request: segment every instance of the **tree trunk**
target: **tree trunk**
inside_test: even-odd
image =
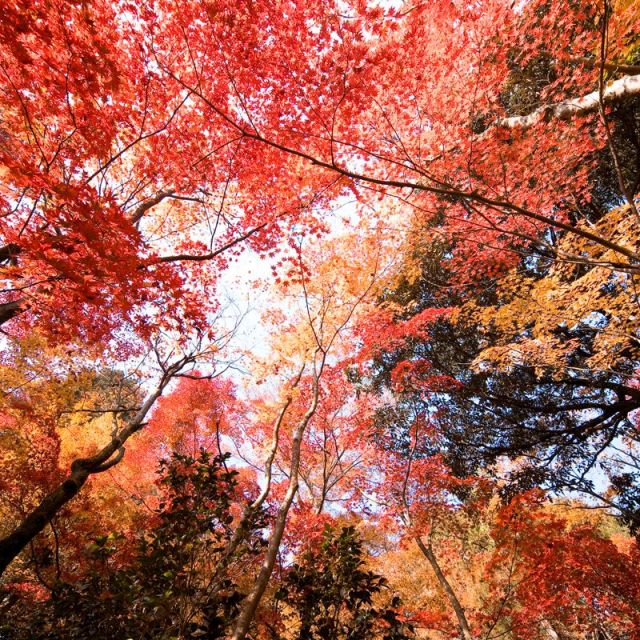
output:
[[[103,472],[120,462],[125,452],[123,445],[129,437],[144,426],[144,419],[170,379],[182,367],[176,365],[164,375],[155,391],[149,396],[130,424],[127,426],[102,449],[91,457],[74,460],[71,465],[69,475],[35,507],[11,533],[0,540],[0,577],[11,563],[21,552],[51,521],[60,511],[80,490],[91,475]]]
[[[253,589],[247,597],[245,603],[237,620],[232,639],[237,640],[244,640],[255,615],[258,606],[265,591],[274,568],[279,548],[285,528],[288,513],[298,488],[298,481],[291,479],[287,493],[278,510],[272,533],[270,537],[266,555],[254,584]]]
[[[16,300],[9,302],[0,304],[0,325],[1,325],[7,322],[17,315],[22,312],[21,304],[22,300]]]
[[[289,479],[289,484],[284,498],[279,507],[274,524],[263,563],[251,591],[245,600],[234,629],[232,640],[244,640],[248,632],[262,597],[265,591],[273,571],[284,532],[288,513],[299,486],[298,476],[299,472],[302,440],[307,426],[318,406],[319,384],[319,373],[314,375],[313,397],[309,408],[296,428],[293,435]],[[323,358],[320,371],[325,363]]]
[[[473,636],[463,608],[450,584],[440,567],[431,545],[425,545],[420,537],[416,535],[415,541],[423,554],[429,562],[441,587],[455,612],[462,636],[466,640],[473,640]]]
[[[45,497],[42,501],[23,521],[13,532],[0,541],[0,577],[9,565],[30,542],[41,532],[66,503],[70,501],[80,490],[90,475],[88,470],[80,468],[73,470],[73,466],[69,476],[52,492]]]

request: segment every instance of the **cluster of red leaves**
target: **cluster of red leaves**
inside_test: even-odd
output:
[[[544,497],[540,492],[534,491],[519,496],[501,511],[496,521],[493,533],[497,546],[493,559],[487,568],[487,576],[502,607],[502,614],[509,616],[515,637],[525,638],[545,620],[554,620],[572,629],[592,629],[600,623],[636,639],[640,629],[638,606],[640,599],[640,577],[638,573],[638,549],[635,543],[627,553],[619,549],[592,524],[570,525],[565,518],[557,516],[543,507]],[[497,576],[509,576],[506,583],[497,581]]]

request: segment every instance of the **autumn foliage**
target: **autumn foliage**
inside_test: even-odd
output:
[[[0,640],[86,638],[212,639],[479,640],[640,640],[639,266],[640,238],[640,4],[632,0],[490,0],[441,2],[156,0],[7,0],[0,13]]]

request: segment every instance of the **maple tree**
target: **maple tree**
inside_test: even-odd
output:
[[[619,637],[633,637],[636,594],[633,559],[637,549],[616,527],[611,518],[585,509],[585,504],[551,502],[535,492],[523,495],[506,508],[494,499],[475,509],[463,510],[446,520],[439,521],[432,531],[430,542],[451,587],[462,605],[473,637],[494,636],[548,638],[564,637],[579,638],[599,633]],[[390,546],[376,558],[375,569],[386,575],[392,587],[401,596],[416,630],[426,633],[425,637],[456,637],[458,621],[438,579],[416,545],[408,545],[398,549]],[[610,609],[600,605],[606,601],[612,602]]]
[[[637,299],[640,160],[640,4],[629,0],[392,2],[315,0],[307,2],[9,0],[0,10],[0,323],[1,327],[0,472],[0,616],[19,611],[14,637],[80,637],[94,621],[101,633],[153,637],[405,637],[413,623],[435,638],[601,637],[631,640],[637,636],[637,541],[639,504]],[[408,600],[383,602],[386,577],[375,573],[375,541],[417,549],[427,596],[416,587]],[[224,303],[232,279],[267,298],[253,348]],[[592,514],[579,522],[552,510],[567,491],[582,493],[572,506]],[[621,518],[617,536],[603,531],[596,507]]]
[[[411,287],[404,279],[394,293],[387,292],[382,304],[391,309],[398,305],[409,319],[394,323],[398,331],[383,350],[378,349],[363,370],[373,374],[373,389],[394,389],[395,400],[386,408],[379,408],[378,421],[392,429],[420,411],[433,422],[440,438],[433,450],[441,452],[453,470],[462,475],[493,464],[507,456],[520,459],[518,465],[501,474],[511,479],[511,490],[539,485],[582,491],[616,509],[631,524],[637,517],[634,488],[637,396],[636,369],[636,306],[634,281],[626,274],[561,262],[542,265],[527,262],[491,284],[489,290],[466,302],[456,292],[447,300],[458,305],[435,315],[428,309],[445,295],[430,278],[431,263],[426,261]],[[599,490],[592,483],[593,469],[610,477],[617,492]],[[595,226],[615,227],[627,211],[624,207],[606,214]],[[418,328],[423,317],[435,319],[426,330]],[[557,242],[560,250],[576,241],[567,237]],[[633,237],[632,231],[618,231],[627,238]]]
[[[477,267],[501,269],[521,239],[536,239],[547,224],[575,233],[613,251],[612,263],[637,259],[636,253],[605,235],[568,225],[562,201],[582,194],[597,144],[591,141],[593,122],[576,127],[560,122],[537,137],[534,127],[499,117],[513,109],[503,94],[515,91],[512,71],[543,57],[550,81],[535,90],[535,103],[570,95],[594,82],[599,10],[593,3],[575,3],[568,14],[558,17],[559,4],[531,3],[520,13],[492,0],[474,8],[453,2],[436,8],[424,4],[407,13],[363,6],[336,8],[316,2],[284,11],[260,4],[245,8],[189,3],[140,6],[105,2],[76,6],[23,2],[6,7],[3,71],[5,192],[4,247],[8,290],[3,319],[9,321],[21,310],[41,319],[43,328],[63,334],[81,331],[87,340],[114,331],[123,320],[144,331],[153,307],[163,308],[162,321],[183,323],[185,314],[202,323],[202,299],[226,253],[242,240],[253,240],[256,247],[267,252],[290,222],[320,226],[314,210],[348,188],[373,187],[400,198],[407,188],[419,194],[407,203],[432,216],[442,209],[439,196],[447,202],[447,233],[472,238]],[[608,20],[607,72],[615,76],[635,68],[617,63],[634,47],[635,3],[621,3]],[[625,75],[624,91],[603,87],[604,100],[622,99],[638,91],[637,76]],[[527,172],[533,154],[548,171],[544,185]],[[472,122],[495,113],[494,126],[474,135]],[[509,162],[508,183],[496,182],[494,169]],[[428,66],[408,52],[418,47],[430,51]],[[447,68],[457,85],[445,87],[440,75]],[[273,35],[267,43],[259,43],[265,24]],[[379,95],[387,83],[394,83],[394,96]],[[591,117],[599,102],[592,100],[584,109]],[[463,259],[470,249],[464,240],[457,250]],[[477,93],[470,102],[463,89],[475,86]],[[523,40],[525,33],[536,33],[534,45]],[[508,47],[494,36],[496,22]],[[293,33],[306,40],[289,47]],[[560,207],[551,217],[543,212],[553,205]]]
[[[514,637],[529,637],[532,626],[543,623],[562,632],[563,628],[574,629],[608,629],[611,634],[632,637],[637,636],[636,607],[637,595],[634,578],[628,572],[633,573],[637,568],[630,557],[604,536],[593,523],[571,523],[560,515],[541,512],[540,497],[534,493],[521,496],[499,514],[497,521],[498,526],[506,519],[510,524],[496,537],[496,546],[490,567],[496,562],[509,567],[509,583],[500,602],[502,613],[509,621]]]

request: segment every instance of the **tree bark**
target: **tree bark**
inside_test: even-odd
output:
[[[0,304],[0,325],[4,324],[22,312],[21,303],[22,299]]]
[[[134,211],[130,219],[134,225],[140,221],[146,212],[158,204],[166,198],[172,196],[175,192],[171,189],[166,191],[160,191],[154,196],[139,205]]]
[[[547,122],[553,119],[567,120],[575,116],[582,115],[596,111],[600,108],[600,93],[598,89],[588,94],[578,98],[565,100],[554,105],[543,105],[528,115],[498,119],[495,125],[500,128],[512,128],[527,129],[542,121]],[[640,94],[640,75],[633,75],[624,77],[615,81],[605,88],[602,93],[602,100],[605,104],[615,102]]]
[[[0,263],[8,262],[15,263],[16,257],[20,254],[21,250],[20,246],[14,243],[8,243],[8,244],[0,248]]]
[[[265,464],[266,482],[259,496],[252,502],[246,505],[231,538],[227,544],[221,558],[216,565],[213,571],[215,577],[212,583],[212,591],[217,591],[216,582],[224,577],[224,573],[234,554],[246,538],[252,519],[264,503],[270,492],[272,477],[272,470],[278,446],[280,430],[285,416],[292,401],[292,396],[288,395],[275,420],[273,430],[272,440]],[[292,384],[292,390],[298,386],[305,367],[303,366]]]
[[[430,544],[426,545],[419,536],[415,536],[415,540],[419,548],[430,564],[442,589],[454,610],[464,640],[473,640],[473,636],[463,608],[453,589],[440,567],[436,557]]]
[[[149,396],[132,421],[104,447],[91,457],[74,460],[70,467],[70,472],[64,480],[39,503],[10,534],[0,540],[0,576],[21,552],[51,521],[60,511],[82,488],[90,476],[108,470],[120,461],[124,454],[124,444],[128,438],[144,426],[144,419],[174,374],[178,372],[182,365],[174,365],[162,378],[155,391]]]
[[[13,532],[0,541],[0,577],[9,565],[20,553],[47,525],[62,508],[67,503],[78,493],[89,477],[90,471],[77,466],[72,466],[71,472],[67,477],[56,489],[45,497],[41,502],[23,521]]]
[[[317,371],[314,376],[313,395],[311,403],[307,411],[293,433],[289,481],[287,492],[279,507],[274,524],[263,563],[251,591],[245,600],[234,629],[232,640],[244,640],[255,615],[258,606],[265,591],[273,571],[284,532],[289,511],[299,486],[298,476],[299,472],[302,440],[307,426],[317,409],[319,392],[319,375]],[[320,370],[324,364],[324,353]]]

